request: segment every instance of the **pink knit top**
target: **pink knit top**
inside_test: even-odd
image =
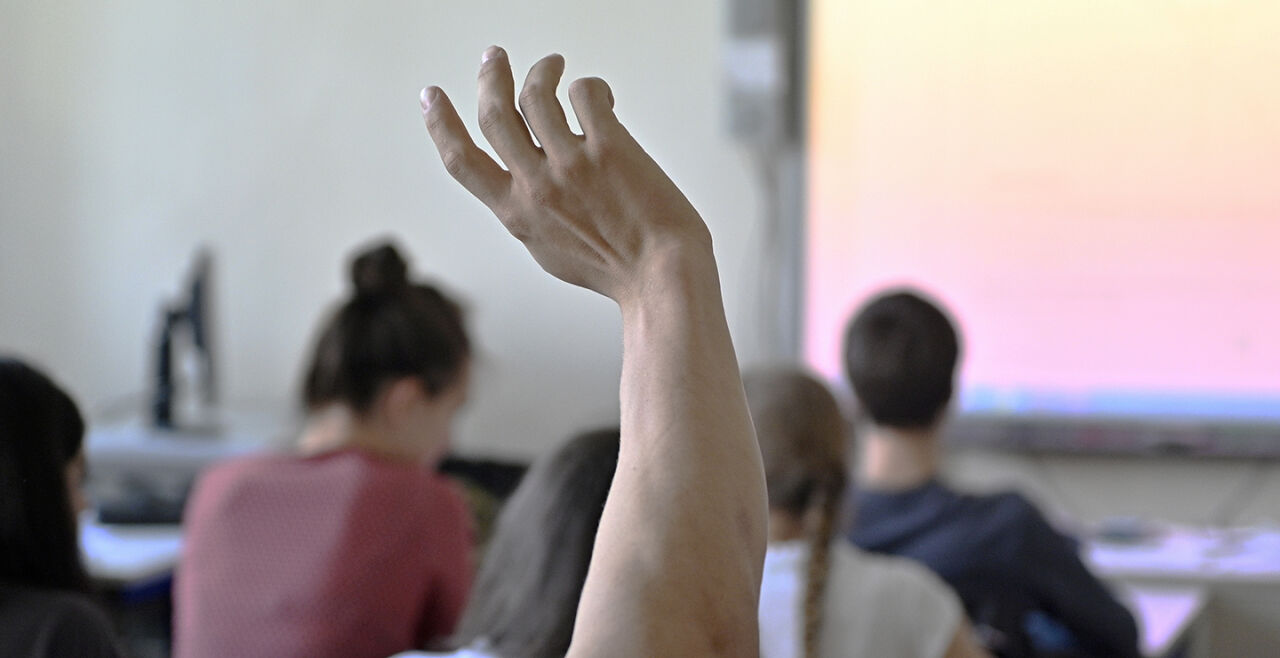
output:
[[[309,457],[281,455],[236,460],[213,468],[202,477],[187,506],[184,550],[175,581],[175,655],[179,658],[273,657],[343,658],[380,657],[422,645],[451,632],[464,606],[472,575],[470,522],[462,497],[445,479],[423,466],[387,461],[353,449]]]

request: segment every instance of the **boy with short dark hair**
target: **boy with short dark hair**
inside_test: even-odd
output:
[[[1027,629],[1032,619],[1048,620],[1069,630],[1078,649],[1091,656],[1125,658],[1138,656],[1136,626],[1131,615],[1082,564],[1074,540],[1055,531],[1031,502],[1014,492],[982,496],[958,493],[938,481],[941,427],[952,397],[961,344],[951,321],[939,307],[912,290],[895,290],[882,294],[865,305],[849,323],[845,337],[845,369],[859,402],[865,427],[859,433],[860,454],[851,541],[867,550],[910,557],[930,567],[956,590],[988,646],[1001,657],[1035,656],[1037,648]]]

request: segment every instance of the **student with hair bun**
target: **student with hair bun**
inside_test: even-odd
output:
[[[304,379],[303,398],[308,415],[295,453],[237,459],[209,469],[196,487],[186,512],[186,542],[175,585],[175,654],[180,658],[241,656],[378,657],[425,646],[451,634],[465,603],[471,579],[469,518],[461,496],[433,468],[448,447],[453,418],[466,399],[471,348],[459,306],[434,287],[410,281],[408,265],[394,246],[383,243],[360,252],[351,266],[352,294],[322,326]]]
[[[764,463],[770,513],[768,540],[759,610],[761,658],[875,658],[887,656],[898,658],[953,658],[988,656],[975,642],[958,596],[927,569],[905,559],[866,554],[844,540],[838,526],[846,490],[847,454],[844,419],[833,396],[820,382],[795,369],[767,369],[748,372],[743,380]]]

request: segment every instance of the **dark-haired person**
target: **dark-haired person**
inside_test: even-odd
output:
[[[973,495],[956,492],[939,480],[940,434],[953,391],[961,344],[951,321],[941,309],[918,292],[893,289],[870,300],[852,318],[845,335],[845,368],[859,403],[863,425],[859,433],[860,453],[851,540],[866,550],[907,556],[928,565],[957,591],[990,649],[1001,656],[1034,656],[1039,649],[1027,631],[1030,620],[1047,618],[1051,624],[1065,626],[1075,641],[1071,650],[1100,658],[1124,658],[1138,655],[1136,626],[1131,615],[1082,564],[1075,541],[1054,530],[1035,506],[1018,493]]]
[[[451,656],[455,658],[562,658],[569,649],[579,597],[586,578],[601,515],[618,462],[619,433],[616,428],[583,433],[571,439],[553,453],[536,462],[502,510],[454,642],[462,648],[450,654],[401,654],[401,658],[416,656]]]
[[[184,552],[176,578],[174,647],[179,658],[242,656],[380,658],[450,635],[465,603],[471,577],[469,517],[459,494],[433,468],[448,446],[452,420],[466,398],[470,348],[459,307],[432,286],[409,281],[406,262],[391,245],[380,245],[362,252],[351,265],[354,292],[323,325],[305,378],[304,399],[309,415],[295,454],[250,457],[216,466],[201,478],[188,504]]]
[[[685,196],[632,137],[613,112],[614,95],[600,78],[577,79],[567,91],[583,134],[572,132],[554,92],[564,71],[564,59],[556,54],[538,60],[527,75],[517,111],[513,76],[506,52],[494,45],[483,53],[479,79],[480,127],[505,168],[474,144],[448,97],[436,86],[422,90],[424,122],[449,174],[488,207],[548,273],[616,301],[622,318],[621,433],[618,466],[603,514],[573,628],[570,657],[735,656],[758,658],[757,608],[767,520],[763,473],[725,315],[709,230]]]
[[[770,510],[769,543],[764,566],[759,617],[762,658],[944,658],[990,658],[976,643],[960,602],[950,588],[926,568],[908,559],[864,553],[840,537],[840,514],[846,494],[847,444],[844,418],[834,397],[821,382],[794,368],[754,369],[744,374],[744,387],[763,456]]]
[[[89,598],[90,583],[80,558],[76,517],[85,506],[81,487],[84,470],[82,446],[85,423],[71,398],[44,375],[17,359],[4,357],[0,359],[0,656],[47,657],[112,657],[122,655],[107,618]]]

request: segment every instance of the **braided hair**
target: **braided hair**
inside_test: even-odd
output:
[[[847,480],[846,471],[847,450],[844,418],[835,399],[823,384],[801,371],[787,368],[749,371],[744,377],[744,384],[764,463],[770,508],[786,512],[803,521],[810,548],[803,601],[803,650],[806,658],[816,658],[819,653],[831,543],[837,530],[837,521]]]

